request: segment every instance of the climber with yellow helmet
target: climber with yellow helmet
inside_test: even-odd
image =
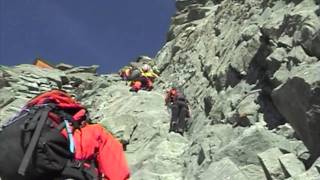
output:
[[[153,83],[154,79],[158,77],[158,75],[154,73],[149,64],[144,64],[140,70],[140,76],[132,81],[130,85],[131,87],[130,91],[138,92],[140,89],[144,89],[150,91],[153,89]]]

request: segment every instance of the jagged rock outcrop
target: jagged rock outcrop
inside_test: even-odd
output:
[[[96,67],[76,67],[62,64],[51,70],[40,69],[30,65],[21,65],[14,67],[0,67],[0,93],[6,95],[0,97],[0,118],[1,122],[15,114],[26,101],[40,92],[53,88],[60,88],[66,90],[82,101],[89,109],[92,119],[102,124],[120,139],[128,143],[126,153],[132,172],[132,179],[158,179],[165,180],[188,179],[228,179],[232,180],[245,179],[273,179],[277,180],[288,179],[319,179],[319,160],[315,161],[320,154],[318,113],[319,101],[319,55],[320,15],[319,0],[265,0],[261,1],[245,0],[240,1],[224,0],[176,0],[177,13],[172,17],[172,21],[167,37],[167,42],[155,57],[161,76],[155,84],[155,90],[148,92],[130,93],[125,83],[116,74],[102,75],[95,75]],[[190,102],[192,117],[188,123],[188,131],[184,137],[174,133],[168,133],[170,115],[163,103],[164,90],[172,84],[178,85],[183,90]]]
[[[255,147],[253,142],[263,143],[265,138],[257,138],[256,140],[242,139],[234,146],[229,146],[227,141],[219,148],[214,142],[218,140],[204,140],[211,134],[216,134],[215,130],[209,128],[210,126],[215,127],[219,124],[233,124],[235,128],[230,134],[240,131],[233,139],[234,141],[245,132],[256,127],[266,127],[274,130],[261,129],[262,134],[267,133],[266,139],[277,139],[274,134],[284,136],[292,141],[296,138],[301,138],[311,152],[310,164],[319,156],[317,138],[318,140],[317,109],[317,80],[316,76],[319,58],[318,53],[315,48],[319,42],[320,19],[319,14],[319,2],[312,0],[288,1],[274,1],[270,0],[260,1],[233,1],[229,0],[219,1],[196,1],[177,0],[177,13],[172,19],[172,23],[167,36],[167,42],[159,52],[156,58],[163,78],[172,80],[179,84],[190,99],[194,115],[189,132],[191,145],[185,154],[199,156],[187,161],[186,179],[193,179],[211,163],[216,163],[220,158],[219,152],[226,152],[221,157],[228,157],[238,165],[256,165],[262,167],[252,161],[242,161],[241,159],[251,154],[253,159],[257,159],[256,153],[261,153],[272,147],[277,147],[284,151],[278,144],[273,142],[267,147],[259,146]],[[278,127],[287,122],[292,126],[295,133],[289,127],[288,134]],[[309,155],[304,153],[296,155],[308,165],[307,159]],[[241,126],[252,126],[241,133]],[[170,84],[159,82],[159,86],[166,87]],[[285,178],[280,176],[272,179],[281,179]],[[248,146],[242,145],[249,141]],[[297,82],[297,78],[303,79]],[[236,153],[240,151],[241,155]],[[255,149],[252,153],[251,149]]]
[[[320,147],[318,142],[319,136],[320,127],[319,120],[319,107],[320,103],[319,90],[318,83],[320,82],[318,77],[319,75],[319,62],[309,65],[302,65],[298,67],[293,68],[288,75],[289,76],[286,82],[274,90],[272,96],[275,104],[279,110],[295,129],[298,137],[302,139],[313,155],[312,160],[315,160],[320,154]]]

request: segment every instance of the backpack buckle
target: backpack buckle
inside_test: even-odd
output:
[[[78,161],[75,162],[75,167],[78,168],[80,168],[82,166],[82,162]]]
[[[82,161],[78,160],[72,160],[70,161],[71,167],[77,168],[78,169],[82,167],[83,163]]]

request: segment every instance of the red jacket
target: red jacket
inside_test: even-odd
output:
[[[121,143],[117,140],[100,125],[98,124],[88,124],[83,127],[74,131],[73,136],[74,141],[75,145],[75,159],[82,160],[93,159],[96,154],[96,160],[98,167],[98,171],[105,179],[110,180],[125,180],[129,178],[130,174],[127,164],[124,152]],[[66,132],[65,130],[61,133],[66,136]]]

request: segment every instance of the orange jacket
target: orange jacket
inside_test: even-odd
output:
[[[92,159],[96,154],[96,162],[97,160],[99,174],[101,174],[105,179],[110,180],[125,180],[129,178],[130,174],[121,143],[117,140],[100,125],[98,124],[88,124],[83,127],[74,131],[73,136],[74,141],[75,145],[75,159],[79,160],[83,160]],[[65,132],[62,133],[66,136]]]

